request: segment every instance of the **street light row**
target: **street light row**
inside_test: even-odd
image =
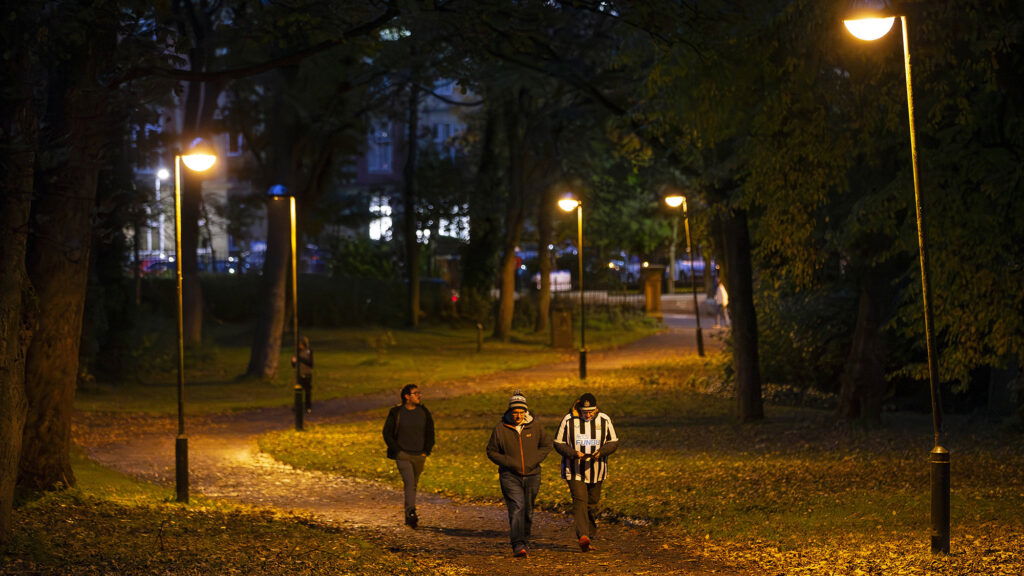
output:
[[[204,140],[197,138],[191,144],[185,154],[176,151],[174,161],[174,194],[176,266],[177,358],[177,410],[178,426],[175,447],[175,467],[176,501],[189,502],[188,440],[185,428],[184,408],[185,404],[183,311],[183,284],[181,236],[181,197],[182,185],[181,164],[193,172],[205,172],[217,162],[217,156]],[[285,197],[289,198],[291,250],[293,321],[293,328],[295,339],[295,355],[299,354],[297,279],[296,205],[295,198],[282,186],[274,186],[267,194],[275,199]],[[295,429],[303,430],[303,390],[298,381],[298,361],[296,367],[295,398]]]

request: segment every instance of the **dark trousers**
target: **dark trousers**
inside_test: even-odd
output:
[[[510,540],[513,550],[517,551],[527,546],[531,533],[533,508],[540,488],[541,480],[540,474],[521,476],[511,471],[501,470],[499,477],[501,490],[508,512],[510,531]]]
[[[396,464],[403,481],[404,491],[404,508],[407,515],[415,510],[418,480],[424,468],[426,456],[425,454],[411,454],[400,450],[396,460]]]
[[[574,524],[577,538],[584,536],[591,538],[595,536],[597,531],[596,518],[601,496],[602,482],[590,483],[574,480],[567,480],[572,499]]]

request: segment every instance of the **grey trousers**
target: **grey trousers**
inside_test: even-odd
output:
[[[572,497],[574,525],[577,537],[586,536],[593,538],[597,531],[596,518],[601,497],[602,482],[589,483],[573,480],[566,480]]]
[[[411,454],[403,451],[399,451],[396,461],[397,468],[403,480],[404,490],[404,506],[406,515],[415,510],[416,504],[416,495],[419,478],[424,468],[426,458],[426,454]]]

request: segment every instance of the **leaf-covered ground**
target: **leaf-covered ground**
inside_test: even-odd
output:
[[[1019,431],[978,419],[949,418],[944,443],[953,455],[952,492],[953,554],[934,557],[929,551],[929,482],[930,419],[918,414],[889,414],[883,427],[870,430],[837,424],[828,412],[769,405],[765,422],[744,426],[732,424],[728,391],[712,393],[706,365],[694,359],[596,375],[583,386],[571,379],[540,382],[524,392],[540,419],[551,431],[574,397],[586,389],[596,394],[603,409],[613,417],[623,444],[613,461],[605,492],[606,517],[634,524],[650,524],[731,565],[743,565],[774,574],[1024,574],[1024,473],[1024,440]],[[483,446],[508,398],[504,391],[431,401],[429,388],[424,397],[438,422],[438,445],[421,482],[425,489],[462,499],[499,502],[495,470],[484,461]],[[276,432],[260,438],[261,448],[293,466],[364,477],[400,485],[392,465],[381,457],[379,429],[385,411],[381,408],[344,423],[320,426],[302,433]],[[569,500],[557,479],[556,466],[549,464],[539,504],[550,510],[565,511]]]

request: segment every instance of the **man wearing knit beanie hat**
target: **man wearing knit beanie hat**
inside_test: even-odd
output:
[[[531,532],[533,508],[540,486],[541,463],[551,450],[551,441],[543,429],[530,414],[525,396],[517,390],[509,400],[508,407],[501,420],[493,430],[486,449],[488,458],[498,466],[500,487],[508,512],[510,528],[510,540],[515,557],[526,557]]]
[[[554,448],[562,455],[561,476],[566,480],[572,499],[575,530],[579,546],[584,553],[593,549],[591,542],[597,531],[596,519],[599,509],[602,485],[607,476],[607,457],[618,447],[618,439],[610,417],[598,409],[596,397],[590,393],[584,393],[575,401],[571,410],[562,420],[554,440]]]

